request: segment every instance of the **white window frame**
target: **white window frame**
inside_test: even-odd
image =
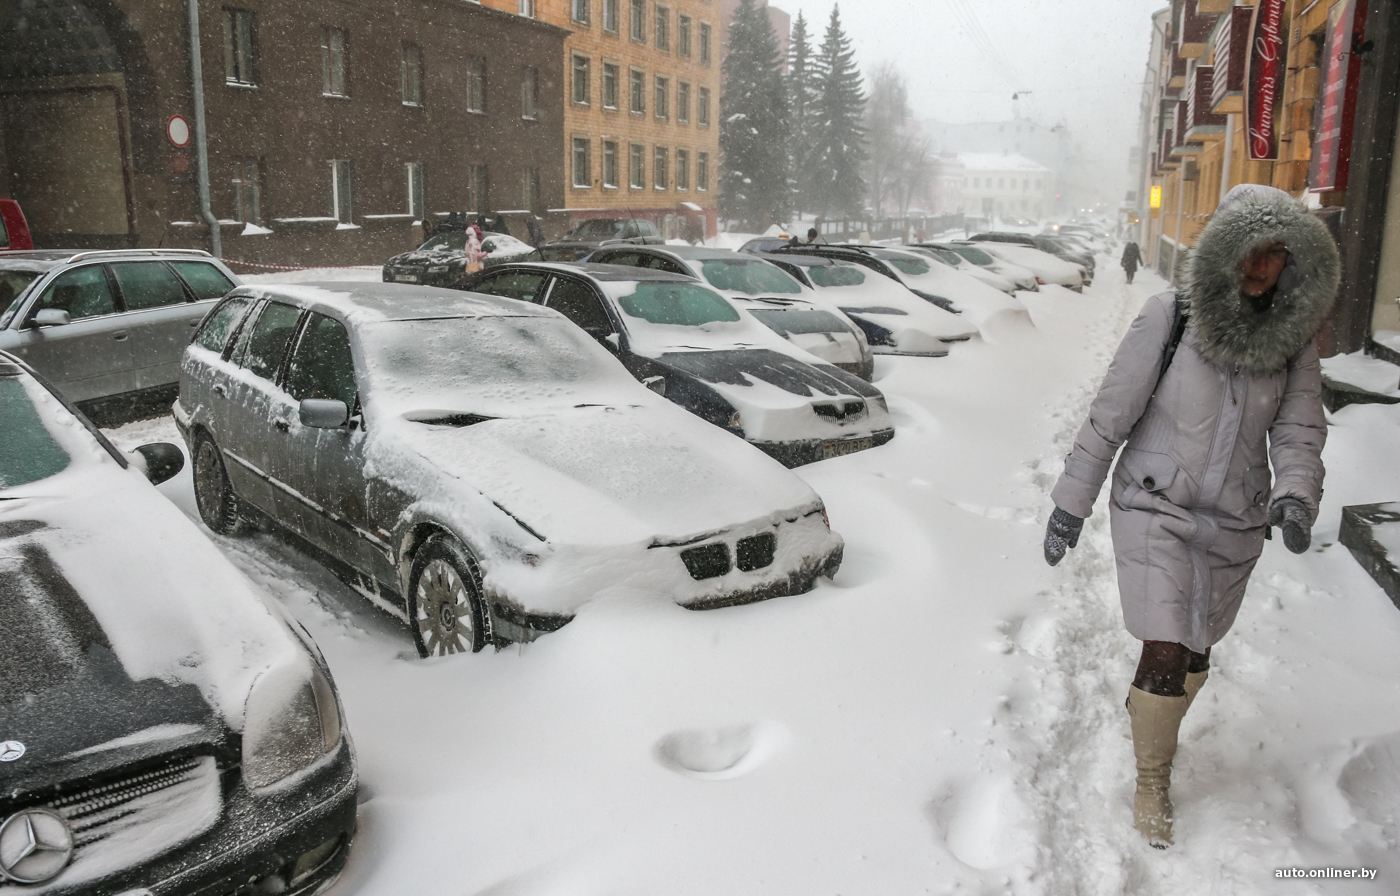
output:
[[[591,58],[585,55],[574,53],[571,57],[571,77],[570,92],[572,103],[579,105],[589,105],[591,97]]]
[[[331,215],[342,225],[353,225],[353,161],[341,159],[330,161]]]
[[[402,105],[417,107],[423,107],[423,56],[421,47],[415,44],[406,44],[402,49],[401,81]]]
[[[591,142],[587,137],[573,137],[571,153],[572,177],[572,187],[580,189],[592,188],[592,181],[591,162],[590,158]]]
[[[670,80],[668,76],[655,75],[653,80],[654,92],[654,115],[658,120],[669,120],[669,108]]]
[[[521,83],[521,119],[534,121],[539,119],[539,69],[534,67],[527,67],[524,71]]]
[[[605,189],[615,189],[619,188],[618,179],[618,168],[617,164],[618,144],[615,140],[603,140],[602,185]]]
[[[709,169],[708,164],[709,156],[709,152],[698,152],[696,158],[696,192],[707,192],[709,189]]]
[[[633,143],[629,145],[628,165],[629,169],[629,189],[639,190],[646,188],[645,153],[645,145]]]
[[[223,15],[225,66],[225,83],[231,86],[246,87],[257,87],[256,44],[256,24],[255,15],[251,10],[224,8]]]
[[[323,28],[322,46],[323,96],[339,98],[349,98],[347,73],[346,48],[349,39],[345,29],[331,26]]]
[[[410,162],[405,164],[406,193],[408,213],[417,221],[421,221],[425,215],[425,204],[424,166],[422,162]]]
[[[669,191],[669,148],[657,146],[653,149],[652,165],[653,169],[653,189],[657,191]]]
[[[467,112],[475,114],[486,114],[486,82],[487,74],[485,57],[479,56],[469,56],[466,62],[467,88],[466,92]]]

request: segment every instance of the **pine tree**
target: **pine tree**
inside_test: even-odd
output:
[[[833,11],[816,63],[819,91],[816,132],[813,136],[810,166],[810,205],[822,216],[838,215],[857,216],[863,212],[866,187],[862,173],[866,159],[865,136],[862,124],[866,99],[850,40],[842,30],[838,4]]]
[[[788,181],[789,108],[777,40],[765,8],[756,6],[753,0],[741,0],[731,25],[728,50],[722,66],[723,83],[720,110],[720,146],[724,167],[720,180],[722,213],[727,219],[740,221],[746,229],[761,230],[766,223],[786,220],[791,211],[791,192]]]
[[[812,48],[804,15],[799,11],[791,30],[789,59],[788,90],[792,139],[790,144],[791,181],[797,210],[810,209],[810,169],[812,142],[817,122],[815,118],[819,94]]]

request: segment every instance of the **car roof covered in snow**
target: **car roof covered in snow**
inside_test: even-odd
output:
[[[553,316],[553,312],[541,307],[511,299],[422,285],[368,282],[341,282],[330,281],[292,284],[260,284],[240,287],[232,294],[280,300],[314,310],[336,312],[347,320],[376,321],[394,321],[457,318],[503,317],[536,317]]]
[[[782,252],[784,253],[758,253],[756,256],[765,260],[786,262],[805,267],[846,266],[855,266],[845,261],[822,256]]]
[[[738,259],[746,262],[755,256],[740,253],[732,250],[698,246],[666,246],[636,246],[637,250],[655,254],[669,254],[681,259],[690,260],[701,260],[716,259],[729,260]]]
[[[694,283],[693,277],[674,274],[658,270],[619,265],[591,263],[540,262],[521,262],[492,268],[492,273],[505,268],[535,270],[575,274],[584,274],[600,282],[659,281],[668,281]]]

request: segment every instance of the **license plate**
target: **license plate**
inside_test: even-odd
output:
[[[418,275],[408,274],[397,274],[395,277],[395,282],[417,283],[419,279]]]
[[[873,438],[863,438],[827,441],[823,443],[823,459],[829,459],[859,452],[873,447]]]

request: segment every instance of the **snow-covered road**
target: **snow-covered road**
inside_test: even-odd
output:
[[[1313,552],[1296,557],[1269,543],[1233,633],[1213,653],[1212,677],[1185,723],[1175,779],[1178,846],[1164,853],[1146,847],[1131,828],[1132,756],[1123,706],[1138,646],[1121,628],[1105,511],[1094,514],[1078,549],[1053,571],[1039,557],[1049,489],[1116,343],[1144,299],[1163,284],[1147,272],[1132,287],[1106,258],[1097,283],[1080,296],[1054,287],[1024,297],[1038,327],[957,346],[947,359],[878,358],[877,374],[899,428],[889,446],[800,469],[824,499],[848,546],[841,574],[808,595],[706,613],[683,611],[660,594],[636,591],[591,604],[566,628],[522,649],[418,661],[404,632],[315,564],[268,536],[216,540],[239,567],[283,601],[314,635],[334,670],[361,761],[360,839],[334,895],[419,893],[504,896],[823,894],[1283,894],[1400,892],[1400,613],[1335,540],[1342,505],[1400,498],[1392,448],[1400,438],[1400,408],[1351,407],[1332,417],[1327,494]],[[1376,867],[1378,882],[1276,879],[1276,868]],[[113,430],[124,447],[176,435],[168,419]],[[194,517],[188,471],[161,489]]]

